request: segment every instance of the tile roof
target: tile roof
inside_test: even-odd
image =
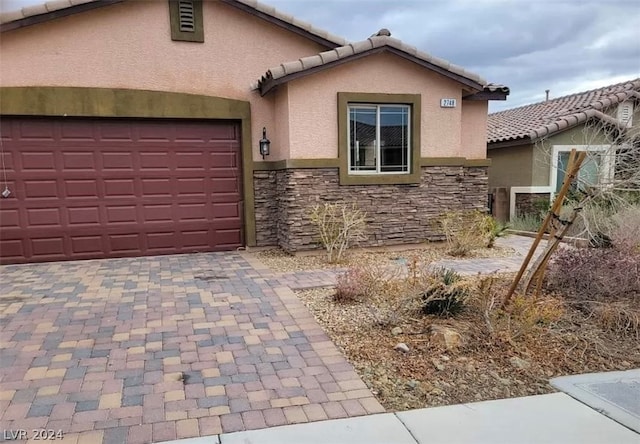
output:
[[[259,2],[255,0],[222,0],[224,3],[250,11],[256,14],[263,14],[269,17],[280,21],[284,24],[289,25],[304,33],[317,37],[333,46],[340,46],[345,45],[349,42],[343,38],[316,27],[308,23],[298,19],[290,15],[279,11],[273,7]],[[38,5],[26,7],[20,10],[0,13],[0,24],[3,25],[39,15],[43,15],[83,5],[89,6],[94,3],[98,6],[107,5],[120,2],[125,0],[54,0]]]
[[[352,43],[294,61],[283,63],[276,67],[269,69],[259,82],[260,91],[263,95],[276,86],[289,80],[295,75],[297,77],[315,72],[321,69],[379,50],[387,49],[407,58],[411,59],[446,75],[448,74],[478,91],[509,93],[509,88],[503,85],[488,83],[481,77],[443,59],[438,58],[418,50],[416,47],[408,45],[397,39],[391,37],[389,31],[382,28],[379,32],[365,40]]]
[[[534,140],[564,130],[581,123],[591,118],[596,118],[615,125],[623,125],[620,121],[601,112],[609,107],[633,97],[640,100],[640,78],[592,90],[578,93],[520,107],[490,114],[488,118],[488,130],[487,139],[488,143],[505,142],[528,138]]]

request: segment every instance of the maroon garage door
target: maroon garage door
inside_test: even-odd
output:
[[[241,170],[239,125],[234,122],[204,121],[19,118],[4,117],[0,121],[6,174],[11,195],[7,198],[0,197],[0,260],[9,263],[183,253],[234,249],[243,244]]]

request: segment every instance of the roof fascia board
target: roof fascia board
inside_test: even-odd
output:
[[[425,61],[405,52],[387,45],[372,49],[308,69],[290,74],[277,79],[270,78],[265,80],[260,86],[260,93],[262,97],[278,85],[303,77],[349,62],[374,54],[385,52],[390,52],[419,65],[472,88],[480,91],[484,88],[481,84],[449,71],[441,67]]]

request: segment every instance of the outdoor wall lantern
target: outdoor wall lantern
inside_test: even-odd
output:
[[[270,151],[269,152],[270,146],[270,141],[266,136],[266,129],[267,128],[263,127],[262,135],[262,139],[259,142],[259,149],[263,159],[267,156],[269,155]]]

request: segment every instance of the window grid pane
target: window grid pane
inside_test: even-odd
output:
[[[410,145],[410,116],[409,105],[358,105],[349,107],[349,172],[354,173],[409,173]]]

